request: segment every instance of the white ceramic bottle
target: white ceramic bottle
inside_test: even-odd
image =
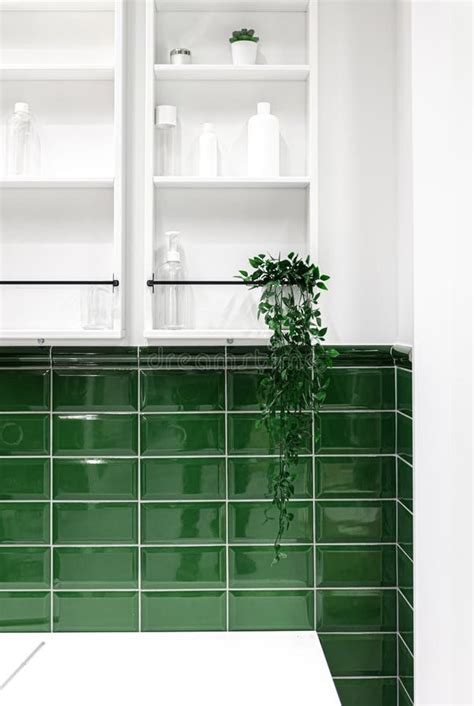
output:
[[[248,126],[248,175],[252,177],[277,177],[280,173],[280,130],[278,118],[271,114],[271,108],[270,103],[264,102],[260,102],[257,106],[257,114],[250,118]]]
[[[217,177],[218,173],[218,150],[217,139],[214,123],[204,123],[203,127],[203,131],[199,139],[199,176],[204,177]]]

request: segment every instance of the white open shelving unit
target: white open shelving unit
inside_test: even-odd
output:
[[[81,318],[82,285],[30,285],[0,286],[0,338],[8,340],[104,340],[121,338],[123,334],[124,143],[124,0],[0,0],[0,164],[4,165],[5,125],[16,101],[28,102],[39,122],[42,153],[42,171],[39,177],[10,178],[3,172],[0,176],[0,207],[2,214],[2,229],[0,235],[0,281],[119,281],[119,287],[111,288],[112,328],[105,330],[85,330]]]
[[[178,229],[187,281],[232,281],[240,269],[247,269],[249,257],[260,252],[285,255],[292,250],[315,256],[317,237],[317,0],[147,0],[146,17],[145,241],[145,280],[150,280],[163,261],[166,248],[164,232]],[[181,342],[186,341],[265,341],[269,335],[264,324],[256,319],[258,293],[243,286],[215,285],[189,286],[190,314],[186,329],[175,331],[160,329],[156,326],[159,299],[150,286],[145,286],[145,337],[151,341]],[[247,124],[259,101],[269,101],[281,127],[281,177],[270,179],[247,178]],[[157,148],[154,121],[155,105],[176,104],[178,113],[179,171],[176,177],[156,176]],[[197,177],[198,139],[203,122],[215,122],[219,145],[220,177],[210,179]],[[261,38],[256,66],[233,66],[228,39],[234,29],[253,26]],[[192,51],[192,65],[169,65],[170,49],[184,46]]]

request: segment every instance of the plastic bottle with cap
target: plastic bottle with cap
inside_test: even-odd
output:
[[[39,132],[37,123],[27,102],[17,102],[14,106],[14,111],[7,123],[6,160],[6,174],[14,177],[31,176],[39,176],[41,172],[41,152]]]
[[[178,284],[184,280],[184,269],[181,262],[181,256],[178,246],[179,231],[169,231],[165,233],[168,240],[168,248],[165,261],[157,270],[157,281],[164,283],[158,285],[157,298],[157,327],[172,330],[177,330],[185,328],[186,312],[186,286]]]
[[[217,177],[218,173],[218,147],[215,126],[213,123],[204,123],[203,127],[203,131],[199,139],[199,176],[204,177]]]
[[[157,135],[157,162],[158,176],[176,176],[177,166],[177,156],[176,152],[177,146],[177,110],[176,106],[168,105],[159,105],[156,109],[156,118],[155,123],[158,130]]]
[[[276,177],[280,175],[280,130],[279,121],[277,117],[271,114],[271,108],[270,103],[264,102],[260,102],[257,106],[257,114],[250,118],[248,128],[248,175],[254,177]]]

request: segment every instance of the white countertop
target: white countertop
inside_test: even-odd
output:
[[[27,704],[76,706],[85,704],[92,706],[141,703],[165,706],[252,706],[260,705],[286,706],[290,703],[310,703],[319,706],[341,706],[316,632],[232,632],[228,633],[124,633],[30,634],[3,634],[0,638],[0,683],[1,685],[40,643],[45,643],[38,652],[0,692],[0,701],[6,706],[23,706]]]

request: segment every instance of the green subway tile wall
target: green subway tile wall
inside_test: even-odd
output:
[[[412,377],[411,365],[405,359],[397,361],[396,374],[396,390],[397,412],[396,416],[397,432],[396,458],[397,464],[397,586],[398,596],[397,600],[398,666],[398,676],[399,704],[414,704],[414,652],[413,567],[413,448],[412,444],[413,430]]]
[[[398,689],[409,704],[413,693],[413,502],[411,370],[405,356],[392,357],[390,348],[342,348],[331,375],[331,385],[321,417],[321,438],[316,447],[310,433],[297,469],[293,523],[285,538],[287,559],[272,566],[275,519],[267,484],[277,461],[277,449],[263,429],[254,427],[259,415],[258,384],[267,358],[264,348],[106,348],[0,349],[0,631],[318,630],[343,706],[396,706]],[[313,421],[308,411],[308,432]]]

